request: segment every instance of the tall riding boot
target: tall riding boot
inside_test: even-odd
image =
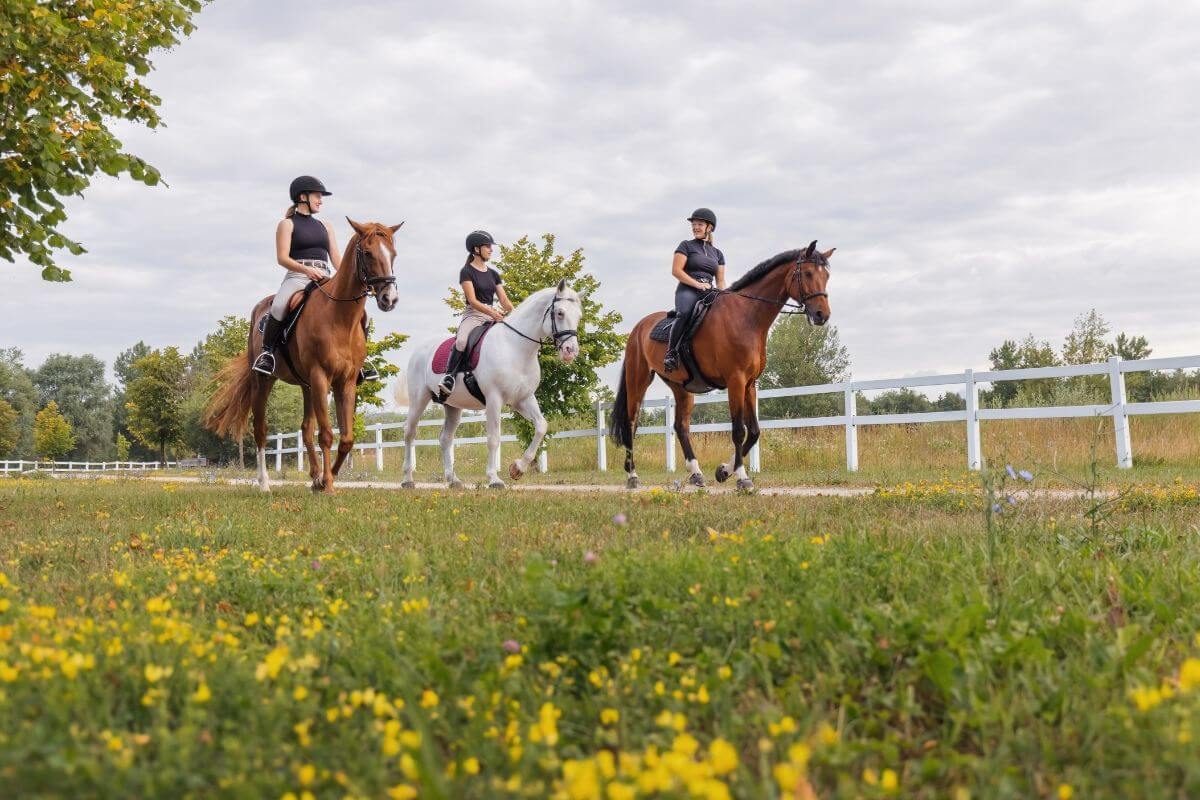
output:
[[[376,381],[380,380],[380,376],[369,355],[360,369],[356,383],[361,384],[365,381]],[[369,342],[370,324],[366,315],[364,313],[362,325],[365,339]]]
[[[274,374],[276,367],[274,352],[279,345],[283,334],[284,324],[268,314],[263,333],[263,349],[252,365],[253,370],[262,374],[269,376]]]
[[[463,352],[454,347],[449,358],[445,375],[442,380],[441,387],[444,396],[449,394],[454,389],[456,375],[460,367],[463,356]]]
[[[671,372],[678,368],[678,347],[686,328],[690,321],[690,316],[677,316],[671,328],[669,338],[668,349],[663,362],[665,372]]]

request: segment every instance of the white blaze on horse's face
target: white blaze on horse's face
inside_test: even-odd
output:
[[[577,331],[582,317],[582,305],[578,294],[563,281],[558,289],[545,325],[546,336],[553,336],[556,331]],[[580,347],[577,333],[573,333],[569,336],[562,337],[555,342],[561,360],[569,365],[579,354]]]
[[[389,283],[380,291],[376,295],[377,306],[384,312],[392,310],[398,304],[398,293],[394,283]],[[387,265],[387,270],[382,274],[387,275],[394,275],[394,252],[389,252],[381,240],[376,246],[375,257],[379,265]]]

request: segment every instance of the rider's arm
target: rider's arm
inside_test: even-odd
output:
[[[676,252],[674,255],[672,267],[672,276],[681,283],[696,289],[703,290],[707,289],[708,287],[690,276],[684,270],[688,258],[684,254]]]
[[[725,266],[722,264],[718,266],[717,277],[717,287],[720,291],[724,291],[726,289]]]
[[[326,228],[328,233],[329,243],[329,254],[331,263],[334,271],[340,270],[341,253],[333,227],[330,223],[322,221]]]
[[[514,310],[514,306],[507,296],[503,284],[497,284],[496,289],[498,298],[501,306],[505,313],[510,313]]]
[[[304,274],[313,280],[322,280],[325,276],[317,269],[304,265],[293,259],[289,256],[293,226],[291,219],[285,218],[277,225],[276,239],[277,263],[286,269]]]
[[[461,286],[465,300],[468,306],[476,310],[493,319],[499,319],[499,314],[493,308],[480,302],[476,297],[474,289],[474,284],[470,281],[462,281]]]

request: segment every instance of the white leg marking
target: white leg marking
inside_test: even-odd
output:
[[[685,465],[688,470],[690,474],[702,474],[702,472],[697,459],[692,459],[687,461]]]
[[[744,465],[739,467],[738,468],[735,473],[737,479],[742,480],[749,480],[745,466]]]
[[[270,492],[270,487],[266,464],[265,448],[257,448],[257,455],[258,481],[260,490],[266,492]]]

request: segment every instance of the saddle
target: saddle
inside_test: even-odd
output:
[[[319,286],[316,282],[310,281],[301,292],[296,293],[300,296],[298,301],[293,297],[289,302],[289,309],[283,321],[283,327],[279,343],[276,350],[281,356],[295,377],[307,388],[308,384],[302,379],[292,360],[288,346],[291,335],[312,293]],[[264,334],[266,324],[269,314],[269,310],[258,319],[257,327],[260,334]]]
[[[699,329],[718,294],[712,291],[703,296],[697,303],[680,339],[677,352],[681,364],[689,375],[683,387],[693,394],[702,394],[725,387],[705,377],[697,364],[691,341]],[[667,316],[655,325],[649,334],[652,341],[669,342],[672,329],[675,324],[682,324],[675,311],[667,311]]]
[[[473,397],[482,403],[486,402],[474,375],[474,371],[478,365],[482,340],[494,326],[495,322],[488,322],[473,329],[468,336],[464,357],[459,369],[464,385]],[[451,354],[457,337],[452,336],[442,342],[435,352],[431,364],[432,371],[436,374],[446,374]],[[441,399],[435,395],[432,400],[441,403]]]

